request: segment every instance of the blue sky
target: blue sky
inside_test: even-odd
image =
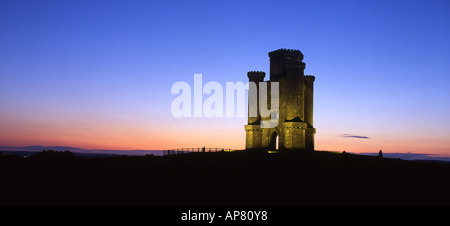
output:
[[[219,119],[174,119],[170,113],[170,103],[176,97],[170,94],[171,85],[178,81],[193,82],[193,73],[202,73],[204,82],[217,81],[221,83],[247,80],[246,72],[253,70],[269,71],[268,52],[281,48],[300,49],[305,56],[306,74],[316,75],[315,89],[314,118],[317,131],[316,148],[328,150],[375,151],[381,148],[393,152],[406,151],[450,154],[450,108],[449,103],[450,63],[450,2],[434,0],[426,1],[153,1],[133,1],[90,0],[86,1],[0,0],[0,127],[4,132],[0,134],[0,142],[5,145],[73,145],[83,147],[145,149],[176,148],[180,146],[191,146],[207,139],[221,146],[231,145],[235,148],[243,148],[245,118]],[[342,133],[370,137],[364,140],[342,137]],[[183,139],[193,126],[202,131]]]

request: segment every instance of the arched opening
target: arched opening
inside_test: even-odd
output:
[[[269,149],[272,151],[274,151],[278,150],[279,146],[279,137],[277,132],[275,131],[271,134],[270,138],[269,143],[270,141]]]

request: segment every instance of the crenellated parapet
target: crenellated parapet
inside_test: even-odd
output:
[[[290,49],[286,49],[282,48],[268,53],[269,57],[271,58],[284,57],[289,56],[287,57],[292,57],[299,58],[301,62],[303,59],[303,55],[301,51],[300,50]]]
[[[260,82],[262,82],[263,81],[266,74],[264,73],[266,72],[260,71],[249,71],[247,74],[247,75],[249,79],[249,81]]]
[[[263,71],[250,71],[246,74],[260,74],[265,75],[265,72]]]
[[[303,76],[303,72],[306,66],[304,62],[302,62],[303,58],[303,54],[300,50],[288,49],[279,49],[268,53],[270,60],[270,79],[277,79],[291,75],[299,75]]]
[[[253,127],[246,127],[245,130],[246,132],[250,132],[254,131],[252,132],[256,131],[260,131],[260,132],[264,130],[259,126],[261,125],[248,125]]]
[[[306,130],[307,128],[307,124],[303,122],[285,122],[280,124],[280,128],[285,129],[299,129]]]
[[[314,82],[315,80],[315,76],[311,75],[305,75],[304,80],[306,82]]]

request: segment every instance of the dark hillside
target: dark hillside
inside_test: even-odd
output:
[[[48,156],[38,155],[25,159],[14,156],[0,156],[0,169],[2,173],[1,199],[0,204],[7,205],[56,205],[60,204],[77,205],[220,205],[382,205],[450,205],[450,165],[418,162],[348,154],[339,154],[327,152],[297,152],[270,154],[240,151],[231,153],[196,153],[166,156],[159,156],[84,158],[66,153],[47,153]]]

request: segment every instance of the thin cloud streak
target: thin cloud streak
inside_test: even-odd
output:
[[[350,134],[342,134],[341,137],[350,138],[366,139],[371,139],[367,136],[354,135]]]

